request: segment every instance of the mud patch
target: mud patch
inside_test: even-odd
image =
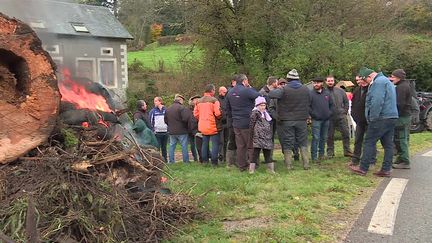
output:
[[[270,227],[272,225],[272,221],[271,218],[267,217],[261,217],[257,218],[253,218],[240,220],[230,221],[224,221],[223,223],[223,227],[226,232],[232,232],[236,231],[245,232],[250,230],[251,229],[259,228],[261,229]]]

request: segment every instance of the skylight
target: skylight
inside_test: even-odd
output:
[[[71,22],[72,26],[76,32],[90,33],[89,32],[89,31],[86,26],[82,23],[72,23]]]

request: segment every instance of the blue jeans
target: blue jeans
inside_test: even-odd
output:
[[[376,144],[379,139],[384,149],[384,160],[382,166],[381,171],[387,172],[391,170],[393,157],[393,144],[394,130],[397,119],[384,119],[371,122],[368,125],[364,141],[364,146],[363,153],[361,159],[360,165],[360,169],[367,172],[369,168],[369,165],[375,161],[376,151]]]
[[[159,148],[166,163],[167,159],[167,149],[168,133],[155,133],[155,136],[158,142]]]
[[[217,165],[218,163],[219,142],[220,137],[219,133],[214,135],[203,135],[202,150],[202,155],[204,163],[208,162],[209,156],[209,142],[211,141],[212,146],[211,147],[211,160],[212,164]]]
[[[318,152],[320,157],[323,157],[325,152],[325,145],[329,128],[329,120],[323,120],[325,121],[317,120],[312,120],[312,133],[311,152],[311,156],[312,160],[317,160],[317,154]]]
[[[169,135],[170,140],[169,157],[169,163],[175,163],[175,161],[174,152],[178,141],[181,144],[182,148],[182,154],[183,162],[188,163],[189,163],[188,144],[188,134],[184,134],[180,135]]]

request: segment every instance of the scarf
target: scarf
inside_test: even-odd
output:
[[[266,109],[264,112],[261,112],[259,111],[257,107],[254,107],[252,111],[256,110],[258,111],[261,113],[261,117],[264,118],[265,118],[269,123],[272,119],[270,115],[267,111]]]

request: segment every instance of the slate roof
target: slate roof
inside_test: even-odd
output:
[[[85,36],[131,39],[133,38],[111,12],[107,7],[87,5],[51,0],[0,0],[0,12],[9,16],[19,19],[28,24],[31,22],[42,22],[45,28],[34,28],[36,32],[45,32],[57,34]],[[88,29],[89,33],[81,32],[76,32],[71,23],[82,23]]]

